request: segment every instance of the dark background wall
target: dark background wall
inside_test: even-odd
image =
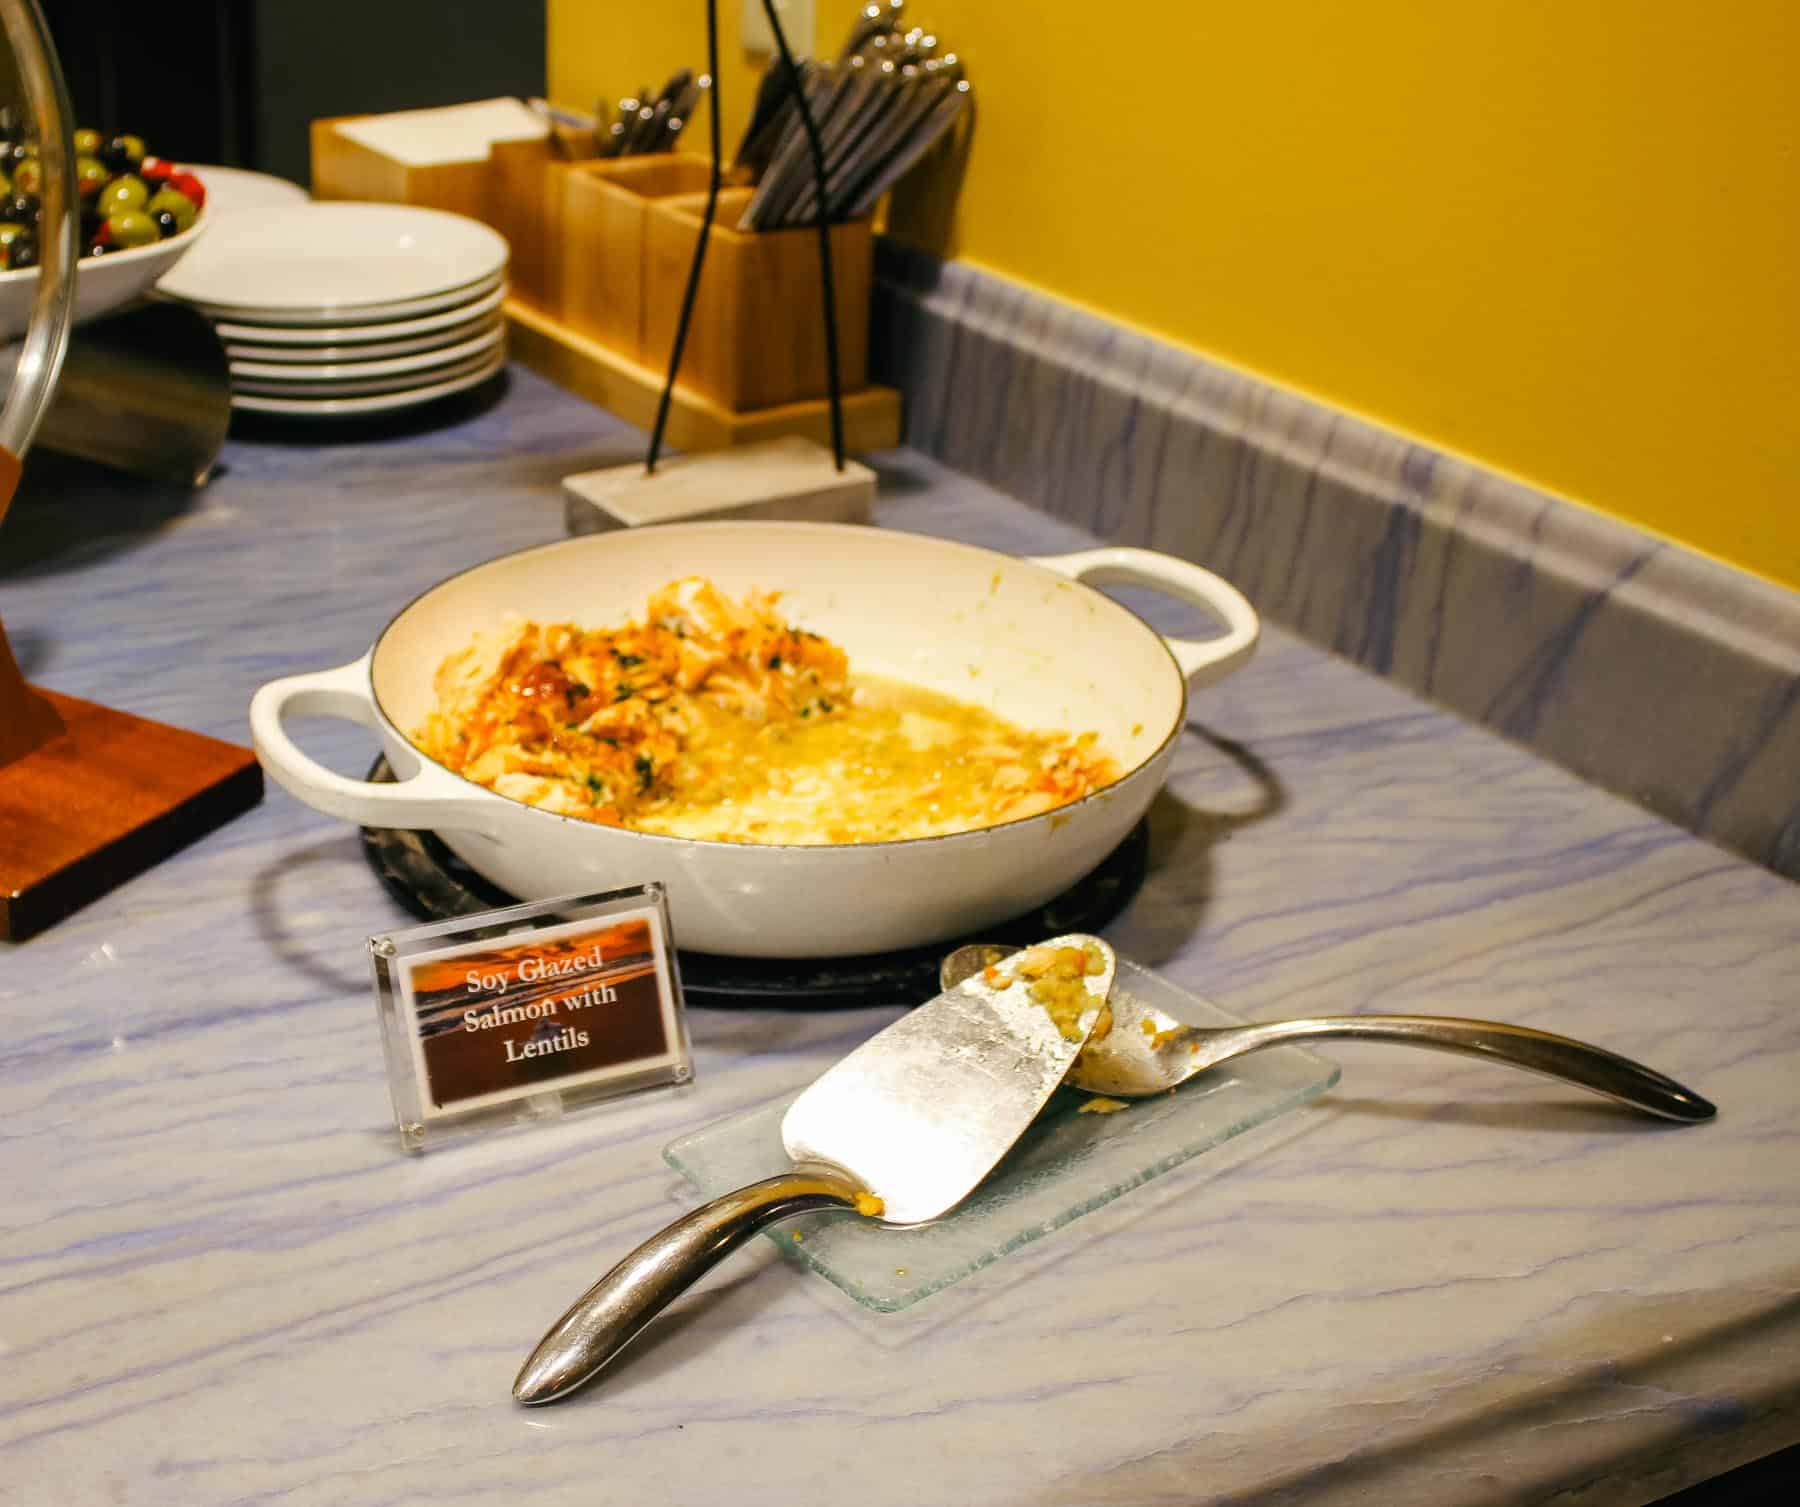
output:
[[[307,123],[317,116],[424,107],[507,94],[526,97],[545,93],[546,20],[543,4],[436,0],[42,0],[81,124],[142,135],[155,153],[175,160],[251,167],[306,182],[308,173]]]

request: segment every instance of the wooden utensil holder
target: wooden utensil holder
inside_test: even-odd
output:
[[[721,191],[678,379],[679,385],[736,413],[823,397],[828,389],[817,236],[811,228],[753,232],[734,228],[752,193],[748,188]],[[666,368],[707,196],[700,192],[653,200],[647,209],[642,361],[653,368]],[[835,225],[830,231],[841,389],[851,394],[866,387],[873,238],[870,220]]]
[[[462,214],[486,222],[490,196],[489,163],[487,157],[421,166],[403,163],[338,133],[337,126],[367,117],[350,116],[316,119],[310,125],[311,191],[315,199],[372,201],[409,204]]]
[[[497,228],[510,242],[509,348],[514,359],[644,429],[654,422],[710,173],[708,159],[677,154],[573,162],[562,160],[548,140],[499,143],[482,159],[417,168],[400,163],[336,133],[341,116],[312,122],[313,196],[409,203],[467,215]],[[678,450],[701,451],[799,434],[824,444],[830,437],[816,236],[810,229],[745,234],[732,228],[751,191],[734,188],[723,192],[665,438]],[[880,449],[899,443],[901,395],[866,380],[873,237],[867,221],[832,230],[845,435],[850,449]]]
[[[486,211],[478,216],[507,239],[510,249],[509,278],[512,296],[552,311],[556,308],[554,257],[560,238],[560,196],[553,190],[565,167],[548,138],[493,143],[487,165],[487,196]]]
[[[555,267],[549,310],[569,328],[599,341],[635,361],[646,364],[644,328],[648,215],[652,204],[671,195],[687,195],[706,188],[710,171],[709,160],[674,153],[567,164],[553,170],[550,197],[557,199],[558,238],[549,255]]]

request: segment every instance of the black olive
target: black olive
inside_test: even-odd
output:
[[[0,219],[15,223],[36,224],[39,218],[41,205],[38,196],[30,193],[18,193],[0,202]]]
[[[114,136],[103,145],[98,154],[100,161],[115,174],[135,172],[141,161],[133,152],[131,143],[123,136]]]
[[[14,238],[9,248],[10,258],[10,266],[16,269],[38,265],[38,250],[34,236],[29,233],[22,233]]]
[[[157,213],[154,218],[162,237],[166,238],[178,233],[180,228],[176,217],[172,212],[165,210]]]

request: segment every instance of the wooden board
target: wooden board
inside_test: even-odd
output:
[[[39,691],[63,722],[63,732],[0,768],[0,939],[21,942],[258,803],[263,789],[262,772],[251,750],[53,692]]]
[[[505,305],[511,328],[511,355],[542,375],[646,430],[652,428],[665,373],[645,367],[514,298]],[[677,384],[665,435],[668,445],[684,451],[714,450],[789,435],[800,435],[830,445],[829,404],[822,398],[737,414]],[[872,385],[844,395],[842,404],[846,449],[857,451],[891,448],[900,442],[902,407],[898,390]]]

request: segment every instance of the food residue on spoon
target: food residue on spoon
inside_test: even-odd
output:
[[[867,1192],[860,1192],[856,1195],[855,1204],[856,1212],[865,1217],[878,1217],[885,1211],[884,1201],[878,1196]]]
[[[1076,1111],[1081,1114],[1110,1114],[1130,1108],[1129,1102],[1105,1096],[1095,1096],[1082,1103]]]
[[[1140,1026],[1147,1039],[1152,1050],[1159,1049],[1182,1034],[1187,1029],[1180,1022],[1173,1023],[1168,1029],[1158,1030],[1154,1020],[1148,1015],[1140,1017]],[[1198,1043],[1194,1043],[1190,1050],[1198,1050]]]

